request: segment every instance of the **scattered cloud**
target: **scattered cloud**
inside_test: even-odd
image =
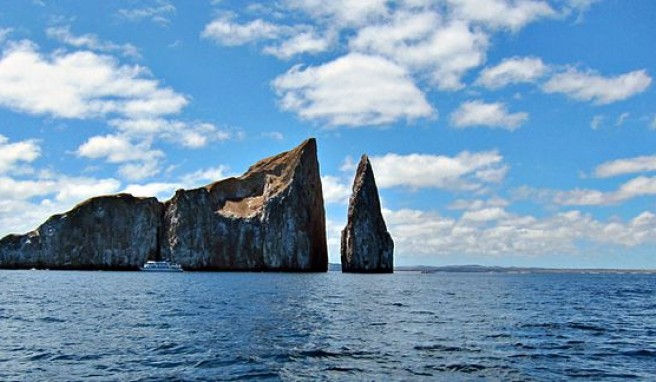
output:
[[[467,23],[461,20],[446,21],[437,13],[430,11],[420,12],[396,12],[389,23],[374,24],[361,29],[349,44],[351,50],[368,54],[383,56],[406,67],[419,77],[426,76],[440,90],[457,90],[463,88],[461,78],[467,71],[484,63],[488,42],[488,36],[481,31],[473,28]]]
[[[33,140],[28,140],[10,143],[8,138],[0,134],[0,174],[5,174],[16,170],[16,167],[22,163],[31,163],[39,157],[41,153],[41,149],[37,142]]]
[[[547,1],[535,0],[509,1],[503,0],[447,0],[454,9],[453,11],[457,16],[469,21],[480,23],[492,28],[504,28],[516,32],[531,22],[546,17],[553,17],[557,15],[556,11],[552,9]]]
[[[476,83],[490,89],[497,89],[511,84],[522,83],[533,83],[542,77],[547,72],[548,68],[540,58],[532,57],[514,57],[503,60],[500,64],[493,67],[485,68],[480,74]]]
[[[13,30],[12,28],[0,28],[0,43],[4,42],[6,38]]]
[[[285,0],[284,3],[291,12],[301,11],[315,20],[325,20],[326,23],[342,28],[362,26],[376,20],[385,15],[388,11],[388,0],[336,0],[332,1],[312,0]]]
[[[631,247],[656,243],[656,236],[652,235],[656,227],[656,214],[646,211],[627,221],[614,218],[604,221],[596,220],[591,216],[575,210],[560,213],[540,219],[530,215],[516,215],[499,208],[466,212],[459,218],[445,217],[433,212],[406,209],[394,211],[384,209],[384,215],[390,231],[395,241],[395,251],[398,256],[434,256],[460,254],[483,256],[534,256],[569,253],[574,254],[580,252],[582,245]]]
[[[109,124],[128,136],[137,137],[144,139],[151,139],[157,137],[173,143],[177,143],[185,147],[194,149],[203,147],[212,142],[218,142],[238,138],[241,132],[237,131],[232,131],[225,129],[221,129],[210,123],[202,122],[189,123],[183,121],[160,118],[140,118],[138,119],[118,119],[110,120]]]
[[[301,31],[293,33],[293,36],[277,45],[265,47],[263,52],[274,56],[280,59],[289,59],[300,54],[315,54],[327,51],[334,43],[335,35],[330,33],[319,35],[315,30],[310,30],[306,31]]]
[[[99,55],[89,51],[80,51],[69,53],[56,52],[48,56],[39,52],[34,44],[28,41],[23,41],[18,43],[10,43],[0,57],[0,105],[13,110],[38,115],[49,115],[59,118],[82,118],[100,117],[111,114],[125,116],[131,118],[159,116],[178,113],[188,102],[186,97],[168,88],[161,87],[158,81],[148,77],[148,72],[141,66],[120,66],[112,56]]]
[[[100,40],[98,36],[94,34],[86,34],[78,36],[73,35],[70,30],[70,26],[62,26],[58,27],[51,27],[46,30],[46,33],[48,37],[77,48],[83,48],[100,52],[118,52],[125,56],[136,58],[140,57],[139,51],[133,44],[116,44],[112,42]]]
[[[631,199],[646,196],[651,196],[656,195],[656,177],[639,176],[624,183],[615,191],[607,192],[585,189],[577,189],[570,191],[565,191],[555,192],[554,202],[559,205],[576,205],[580,206],[582,205],[595,206],[616,204]]]
[[[492,103],[486,103],[480,100],[474,100],[465,102],[459,106],[460,107],[451,114],[451,123],[458,128],[464,128],[476,126],[484,126],[494,128],[499,128],[512,131],[517,129],[528,120],[528,113],[523,112],[513,113],[509,113],[505,104],[500,102]]]
[[[596,130],[600,129],[605,118],[603,115],[595,115],[592,119],[590,123],[590,127],[594,130]]]
[[[322,183],[322,187],[324,200],[326,204],[348,204],[348,201],[351,194],[351,189],[341,178],[333,176],[321,176]]]
[[[573,99],[580,101],[587,101],[599,105],[609,104],[627,99],[635,95],[643,92],[650,86],[652,79],[645,70],[638,70],[612,77],[604,77],[592,71],[581,72],[575,69],[571,68],[564,72],[556,74],[543,85],[543,90],[547,93],[561,93]]]
[[[160,170],[160,161],[164,158],[164,153],[159,150],[154,150],[150,148],[150,143],[144,142],[137,144],[132,143],[128,137],[116,135],[108,135],[106,136],[96,136],[91,138],[77,149],[76,156],[93,159],[105,158],[108,163],[121,164],[119,168],[119,174],[123,177],[130,180],[140,180],[157,174]]]
[[[630,117],[630,113],[626,112],[625,112],[618,116],[615,126],[619,127],[623,126],[626,120]]]
[[[207,24],[201,34],[202,38],[207,38],[212,40],[219,44],[229,46],[236,46],[262,40],[273,40],[279,38],[283,32],[285,28],[281,26],[259,19],[253,21],[246,24],[242,24],[234,23],[229,16],[222,16]]]
[[[284,135],[282,132],[276,131],[273,131],[269,132],[265,132],[261,134],[262,137],[278,141],[280,141],[284,140]]]
[[[230,176],[234,176],[231,172],[229,167],[224,165],[219,165],[219,166],[202,169],[183,175],[180,180],[181,185],[186,188],[193,188],[203,186],[209,183],[226,178]]]
[[[263,11],[263,4],[250,4],[243,15],[225,11],[206,25],[201,35],[223,45],[238,45],[265,42],[262,52],[286,60],[303,53],[338,52],[344,56],[311,67],[295,66],[273,82],[280,100],[279,105],[284,110],[297,113],[303,119],[320,121],[332,126],[388,125],[403,119],[410,120],[435,115],[435,107],[427,102],[424,91],[456,91],[464,88],[463,77],[470,71],[484,64],[492,35],[504,31],[516,32],[531,23],[542,19],[561,17],[573,9],[584,10],[589,2],[558,4],[559,10],[543,0],[446,0],[438,4],[428,1],[345,0],[327,2],[316,0],[285,0],[276,4],[275,11]],[[478,81],[480,85],[492,89],[515,83],[536,82],[550,69],[537,57],[512,57],[482,72]],[[513,129],[522,124],[528,114],[503,115],[493,126]],[[367,104],[365,97],[357,97],[375,82],[368,80],[384,80],[373,92],[385,106],[376,107],[374,101]],[[357,101],[355,105],[347,107],[335,97],[337,95],[352,95],[348,99]],[[258,18],[243,22],[237,18],[250,14],[258,14]],[[555,79],[548,88],[550,92],[556,92]],[[347,75],[348,81],[343,81],[336,74]],[[409,100],[396,108],[397,100]],[[299,24],[299,13],[305,16],[303,23]],[[353,76],[363,78],[354,82]],[[382,94],[380,88],[389,89]]]
[[[453,157],[423,154],[417,154],[401,155],[392,153],[382,156],[369,157],[375,170],[377,184],[379,188],[404,187],[412,189],[431,188],[459,191],[482,191],[488,186],[502,181],[509,167],[503,163],[503,158],[497,151],[488,151],[473,153],[465,151]]]
[[[349,54],[321,66],[304,68],[296,66],[273,81],[273,86],[280,97],[280,105],[285,110],[296,112],[302,119],[323,121],[330,126],[348,126],[379,125],[394,122],[400,119],[413,120],[419,118],[432,116],[436,113],[426,100],[424,95],[413,83],[406,70],[392,62],[381,57],[358,54]]]
[[[600,178],[605,178],[628,174],[656,171],[656,155],[652,156],[642,156],[630,158],[619,159],[602,163],[601,165],[597,166],[594,172],[594,176]]]
[[[168,1],[164,0],[156,0],[154,1],[142,2],[142,4],[150,4],[150,6],[142,6],[141,8],[123,9],[118,9],[118,15],[126,20],[134,22],[139,22],[145,20],[149,20],[155,23],[163,26],[167,26],[171,23],[170,16],[176,13],[176,7]]]

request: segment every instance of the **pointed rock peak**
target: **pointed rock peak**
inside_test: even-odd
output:
[[[367,155],[362,155],[356,173],[349,205],[347,224],[342,232],[341,245],[342,272],[379,273],[393,273],[393,242],[382,215],[379,196],[372,167]]]

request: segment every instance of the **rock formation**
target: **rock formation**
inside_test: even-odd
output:
[[[382,215],[379,197],[372,167],[367,156],[363,154],[357,169],[349,204],[347,224],[341,235],[341,263],[343,272],[366,273],[393,273],[393,251],[394,243],[388,231]]]
[[[180,190],[165,205],[162,234],[162,256],[178,262],[186,269],[240,270],[319,271],[327,271],[328,261],[325,228],[325,216],[321,183],[314,139],[310,139],[291,151],[261,161],[253,165],[242,177],[225,179],[202,188],[188,191]]]
[[[80,204],[67,213],[53,216],[35,230],[24,235],[10,235],[0,240],[0,266],[6,268],[97,269],[135,269],[148,258],[158,256],[158,232],[163,208],[156,198],[137,198],[127,194],[114,195],[92,198]]]
[[[136,198],[126,194],[94,198],[82,203],[66,214],[53,216],[36,230],[24,235],[9,235],[0,241],[0,267],[9,268],[94,269],[135,269],[147,260],[168,260],[180,263],[187,270],[276,271],[327,271],[328,263],[323,199],[315,139],[309,139],[294,149],[256,163],[242,177],[225,179],[195,190],[178,190],[171,200],[161,203],[154,198]]]

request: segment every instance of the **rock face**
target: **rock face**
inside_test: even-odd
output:
[[[394,243],[388,231],[382,215],[379,197],[372,167],[367,156],[363,155],[359,163],[354,181],[352,194],[349,204],[347,224],[341,235],[341,263],[343,272],[364,273],[393,273],[393,253]]]
[[[168,260],[180,263],[187,270],[265,271],[327,271],[328,263],[323,199],[315,139],[309,139],[292,150],[258,162],[239,178],[230,178],[193,190],[178,190],[171,200],[160,204],[155,198],[136,198],[126,194],[94,198],[82,203],[66,214],[53,216],[36,230],[24,235],[9,235],[0,241],[0,268],[98,269],[136,269],[147,260]]]
[[[162,235],[162,256],[178,262],[186,269],[294,271],[327,271],[328,261],[325,228],[325,214],[315,139],[309,139],[293,150],[263,160],[255,164],[242,177],[225,179],[202,188],[188,191],[180,190],[165,206]]]
[[[158,232],[163,208],[156,198],[137,198],[127,194],[92,198],[80,204],[67,213],[53,216],[35,230],[24,235],[10,235],[0,240],[0,266],[7,268],[94,269],[135,269],[148,258],[156,256],[158,252]]]

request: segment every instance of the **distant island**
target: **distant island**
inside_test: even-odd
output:
[[[617,269],[595,268],[552,268],[530,267],[509,267],[493,266],[471,265],[452,265],[448,266],[396,266],[394,271],[405,272],[438,273],[492,273],[515,274],[554,274],[558,273],[583,274],[656,274],[656,269]]]

